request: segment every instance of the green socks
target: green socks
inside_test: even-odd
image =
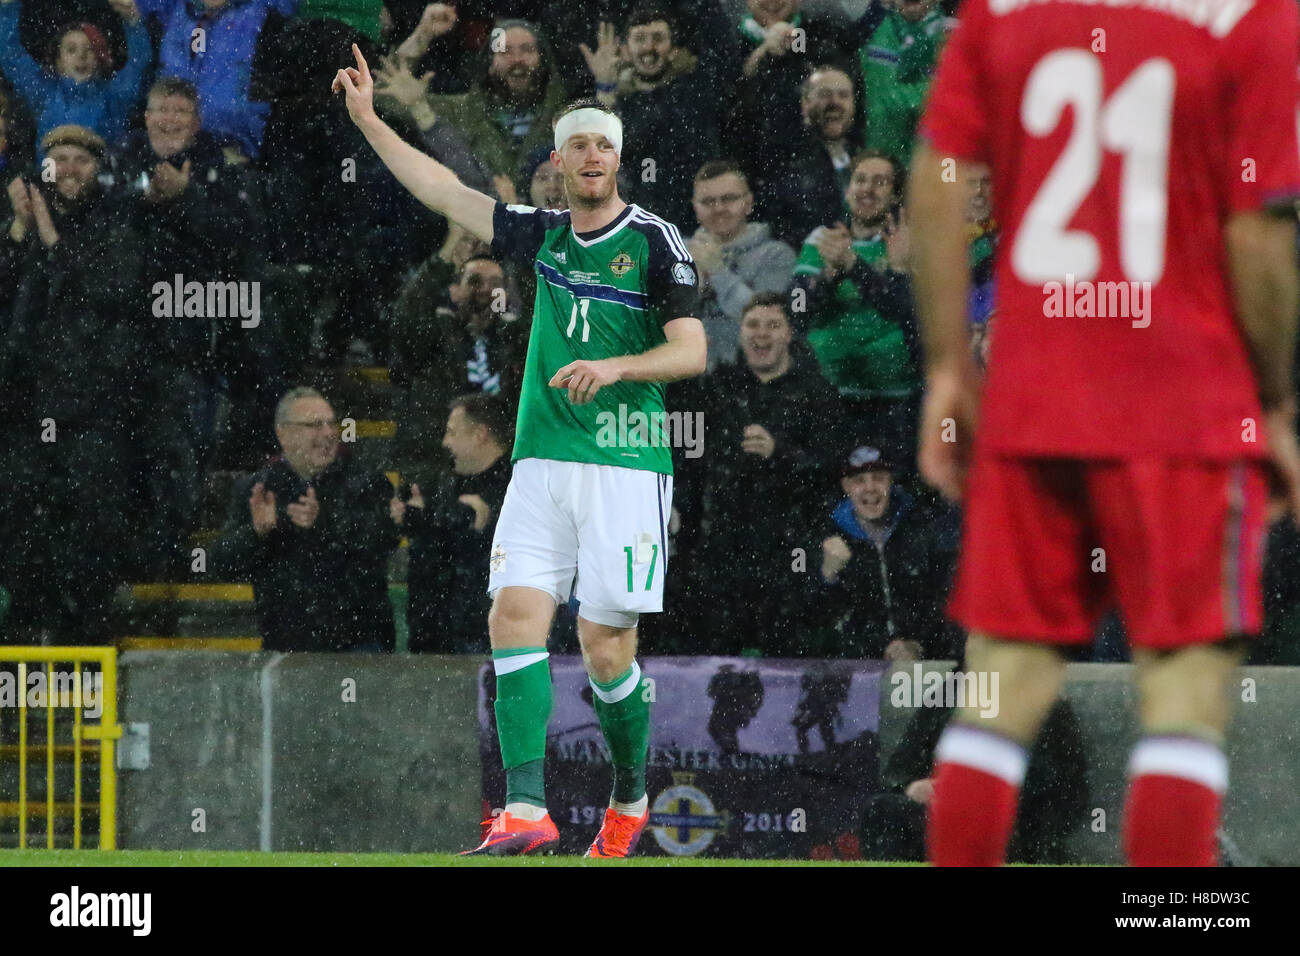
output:
[[[497,685],[497,695],[494,709],[503,762],[507,777],[507,804],[522,803],[545,809],[546,804],[543,772],[547,727],[553,703],[553,693],[547,653],[544,647],[493,650],[493,661]]]
[[[610,754],[613,771],[613,800],[621,804],[635,803],[645,796],[646,763],[650,725],[650,704],[641,691],[641,670],[634,660],[627,672],[610,682],[602,683],[588,677],[594,692],[593,705]]]
[[[545,808],[544,765],[547,726],[554,700],[547,652],[542,646],[493,651],[493,664],[496,675],[496,699],[494,707],[503,763],[507,777],[506,803]],[[589,679],[594,691],[593,705],[610,754],[613,771],[613,801],[622,804],[633,804],[645,797],[645,776],[650,724],[650,703],[641,692],[641,670],[635,660],[626,673],[606,684]]]

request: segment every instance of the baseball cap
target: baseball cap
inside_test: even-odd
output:
[[[863,445],[856,448],[848,455],[843,464],[842,473],[845,477],[869,470],[894,470],[895,466],[881,450],[875,447]]]

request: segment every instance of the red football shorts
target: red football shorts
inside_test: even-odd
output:
[[[1222,462],[1155,458],[1104,460],[1013,458],[977,453],[967,483],[962,548],[948,613],[966,629],[996,637],[1056,644],[1090,644],[1100,615],[1118,607],[1132,646],[1165,649],[1216,641],[1228,636],[1258,634],[1263,623],[1261,560],[1267,531],[1268,479],[1263,461]]]

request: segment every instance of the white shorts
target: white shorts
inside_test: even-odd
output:
[[[655,472],[598,464],[531,458],[516,461],[492,541],[488,593],[493,596],[499,587],[528,586],[551,594],[558,604],[566,603],[574,592],[581,605],[579,616],[596,623],[623,628],[635,626],[639,613],[661,612],[666,559],[667,527],[671,510],[673,478]]]

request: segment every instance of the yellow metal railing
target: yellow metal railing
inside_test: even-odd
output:
[[[117,720],[117,651],[110,647],[0,647],[0,747],[0,772],[15,757],[17,761],[17,800],[8,800],[3,792],[5,776],[0,775],[0,820],[17,817],[18,848],[28,848],[29,823],[44,816],[45,847],[55,849],[56,818],[72,817],[71,847],[82,849],[84,804],[83,756],[98,753],[98,838],[100,850],[116,849],[116,743],[123,731]],[[33,806],[29,798],[29,763],[43,755],[46,780],[44,806]],[[72,802],[56,800],[56,771],[60,762],[72,764]],[[32,740],[33,726],[27,711],[45,709],[43,739]],[[17,713],[17,744],[5,744],[4,725]],[[58,742],[60,723],[68,730],[68,742]],[[86,681],[96,695],[92,703],[85,700]],[[62,664],[72,664],[71,681],[68,671],[56,669]],[[87,717],[86,710],[98,710],[98,717]],[[60,713],[70,714],[70,719],[58,720]]]

